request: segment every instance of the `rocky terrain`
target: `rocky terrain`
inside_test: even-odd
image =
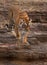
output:
[[[3,9],[6,7],[12,5],[16,5],[14,6],[19,5],[19,8],[20,6],[22,10],[26,10],[30,18],[31,20],[32,18],[32,23],[30,25],[30,31],[27,37],[28,38],[29,46],[22,45],[24,44],[21,40],[17,40],[13,35],[10,30],[9,32],[6,28],[2,28],[2,30],[0,27],[0,61],[0,65],[47,65],[47,0],[19,0],[21,1],[17,0],[0,0],[0,26],[4,23],[1,22],[6,22],[7,21],[6,17],[7,19],[7,13],[6,9]],[[21,35],[23,31],[23,28],[20,29]],[[24,32],[26,33],[25,29]]]

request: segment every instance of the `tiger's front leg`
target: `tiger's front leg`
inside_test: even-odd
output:
[[[28,43],[28,38],[27,38],[30,31],[29,20],[29,18],[25,18],[25,24],[26,22],[25,31],[26,32],[23,38],[23,43],[24,41],[25,45],[30,46],[29,41]]]
[[[20,34],[19,29],[17,24],[15,27],[16,38],[19,39],[20,39]]]
[[[15,35],[17,39],[21,39],[21,35],[19,29],[19,17],[18,15],[14,23],[15,24],[14,28],[15,32]]]
[[[18,25],[16,25],[15,24],[14,29],[12,32],[14,36],[18,39],[21,39],[21,35],[18,28]]]

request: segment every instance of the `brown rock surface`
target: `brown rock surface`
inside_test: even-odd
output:
[[[38,28],[40,26],[41,27],[41,26],[46,26],[47,25],[42,23],[41,25],[40,23],[38,24],[36,23],[34,24],[34,22],[31,27],[32,30],[30,32],[28,36],[28,41],[30,45],[30,48],[29,49],[27,47],[22,45],[22,42],[18,40],[15,39],[15,37],[11,34],[11,32],[10,33],[7,33],[7,32],[6,33],[3,33],[4,34],[0,33],[0,57],[5,57],[6,56],[6,57],[16,57],[17,59],[28,59],[29,58],[29,59],[44,59],[47,58],[47,31],[42,29],[42,30]],[[19,44],[20,44],[20,47],[19,47]],[[16,46],[16,45],[18,45]],[[1,30],[0,30],[1,31]],[[18,46],[18,47],[17,47]]]
[[[23,44],[21,40],[17,40],[12,34],[13,33],[9,32],[5,29],[0,29],[0,65],[47,65],[47,11],[46,13],[47,9],[47,1],[46,0],[44,1],[45,0],[42,1],[38,0],[40,1],[36,0],[37,1],[33,0],[34,1],[30,0],[26,1],[27,0],[16,0],[18,1],[14,0],[0,0],[0,14],[4,16],[3,17],[5,16],[5,18],[1,18],[0,16],[0,20],[3,21],[5,19],[7,19],[7,13],[5,8],[4,10],[5,7],[11,5],[9,4],[13,5],[12,4],[16,6],[17,5],[19,5],[22,9],[27,11],[29,15],[32,20],[33,23],[30,25],[30,32],[28,36],[28,41],[30,45],[28,46],[23,46]],[[23,31],[21,28],[21,33]],[[3,57],[5,58],[2,58]]]

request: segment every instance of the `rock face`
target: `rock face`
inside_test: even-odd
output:
[[[0,29],[0,65],[47,65],[47,11],[46,13],[47,9],[47,6],[46,8],[47,4],[47,0],[43,1],[45,0],[42,1],[38,0],[34,1],[34,0],[33,1],[31,0],[25,1],[27,0],[19,0],[21,1],[17,0],[0,0],[0,24],[5,21],[8,21],[6,20],[7,16],[7,12],[6,9],[3,9],[7,6],[14,5],[16,5],[14,6],[19,5],[22,9],[27,11],[29,16],[32,20],[32,24],[30,24],[30,31],[27,37],[28,38],[29,46],[23,45],[24,43],[20,40],[16,39],[11,32],[12,31],[9,31],[5,28]],[[20,32],[23,32],[23,30],[21,27]],[[24,32],[26,32],[25,30]]]
[[[33,12],[28,12],[29,16],[32,20],[32,22],[35,22],[33,23],[37,22],[38,24],[38,22],[42,23],[46,23],[47,21],[47,12],[46,11],[42,12],[41,10],[41,12],[35,11],[31,11]]]
[[[23,10],[32,11],[37,11],[35,10],[40,11],[47,11],[47,1],[45,0],[40,1],[42,0],[19,0],[21,1],[17,0],[0,0],[0,5],[2,8],[1,9],[4,7],[2,6],[6,7],[4,6],[15,5],[19,5]]]
[[[5,64],[9,64],[7,65],[11,64],[15,64],[13,65],[18,64],[19,65],[19,64],[23,65],[21,64],[26,65],[28,62],[28,65],[30,64],[33,65],[35,64],[36,65],[36,63],[39,65],[43,65],[41,64],[47,65],[47,60],[46,62],[47,58],[47,24],[45,23],[32,23],[30,26],[30,32],[28,36],[28,41],[30,45],[30,48],[29,48],[26,46],[21,45],[23,44],[21,41],[16,39],[11,33],[12,32],[8,32],[4,30],[1,30],[0,29],[0,57],[5,57],[6,58],[3,62],[3,58],[0,63],[3,64],[4,63]],[[21,30],[22,30],[22,29],[21,28]],[[2,31],[2,34],[1,32]],[[4,33],[4,31],[5,31],[5,32]],[[19,60],[20,60],[20,61],[19,62]],[[33,62],[33,60],[34,60],[34,61]],[[30,62],[29,63],[29,61],[30,61]]]

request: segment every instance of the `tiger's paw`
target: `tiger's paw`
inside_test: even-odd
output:
[[[23,48],[26,49],[31,49],[31,44],[30,46],[29,42],[24,42],[23,44]]]

